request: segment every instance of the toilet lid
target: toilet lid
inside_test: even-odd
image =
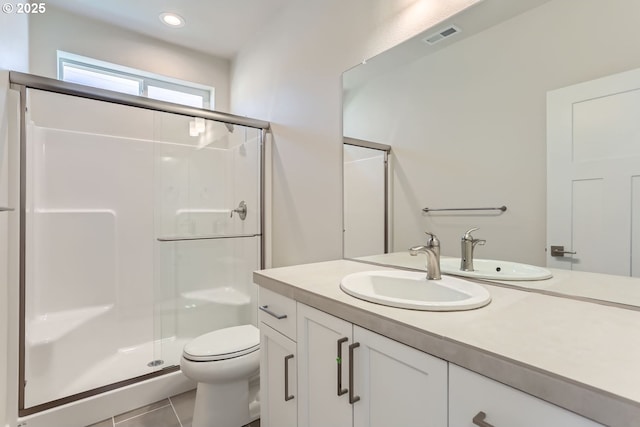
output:
[[[210,361],[228,359],[248,354],[259,349],[260,336],[259,331],[254,325],[242,325],[218,330],[199,336],[185,345],[183,355],[186,359],[194,361]]]

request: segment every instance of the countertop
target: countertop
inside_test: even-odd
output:
[[[340,279],[348,274],[361,271],[394,269],[350,260],[338,260],[326,262],[263,270],[254,273],[254,282],[260,286],[461,366],[609,426],[640,426],[640,312],[591,302],[494,285],[482,282],[492,295],[492,303],[480,309],[454,312],[433,312],[399,309],[371,303],[351,297],[339,289]]]

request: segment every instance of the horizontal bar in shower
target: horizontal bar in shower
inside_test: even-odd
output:
[[[241,238],[260,237],[262,234],[240,234],[236,235],[207,235],[185,236],[176,236],[158,237],[156,241],[163,242],[187,241],[194,240],[207,240],[226,239]]]
[[[390,145],[383,144],[349,137],[343,137],[343,143],[347,145],[351,145],[360,147],[373,149],[383,151],[390,152],[392,148]]]
[[[492,207],[470,208],[451,208],[435,209],[429,208],[427,207],[422,209],[423,212],[446,211],[477,211],[494,210],[498,210],[504,212],[508,209],[504,205],[500,207]]]
[[[261,129],[269,129],[270,123],[265,121],[209,110],[196,108],[149,98],[126,94],[58,80],[14,71],[10,71],[9,75],[10,83],[34,89],[39,89],[57,93],[75,96],[152,110],[172,113],[185,116],[196,117],[237,125]]]

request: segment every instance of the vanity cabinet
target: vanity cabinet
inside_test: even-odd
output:
[[[298,426],[303,427],[349,426],[360,427],[384,427],[393,425],[447,427],[447,362],[436,358],[313,308],[299,303],[297,311],[298,357]]]
[[[594,427],[602,425],[571,412],[478,374],[453,364],[449,364],[449,427],[469,427],[474,426],[491,427],[507,427],[511,426],[526,427],[553,426],[572,427]]]
[[[390,426],[433,427],[536,427],[540,426],[593,427],[601,425],[557,406],[468,370],[417,350],[324,312],[261,288],[259,320],[261,335],[261,421],[262,427],[386,427]]]

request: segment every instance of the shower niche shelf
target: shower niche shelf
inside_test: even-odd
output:
[[[230,287],[223,287],[219,288],[215,288],[207,289],[185,292],[181,294],[183,298],[231,306],[241,306],[250,304],[251,300],[250,296]]]

